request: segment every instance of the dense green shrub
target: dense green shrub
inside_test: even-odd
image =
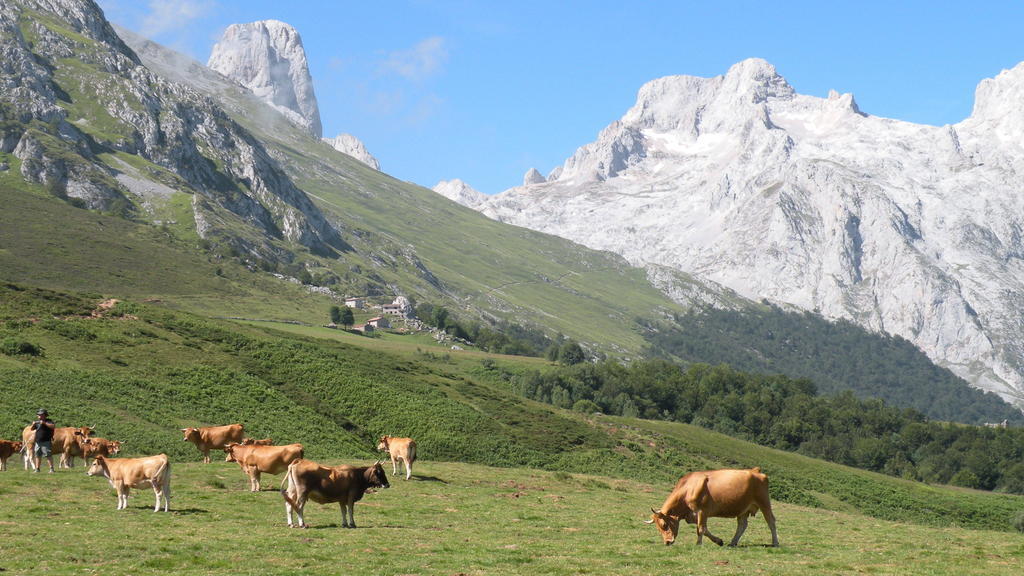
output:
[[[24,355],[29,356],[40,356],[43,352],[42,347],[31,342],[14,337],[7,337],[0,341],[0,353],[10,356]]]

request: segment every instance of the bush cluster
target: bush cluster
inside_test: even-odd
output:
[[[860,400],[848,391],[833,396],[820,396],[811,380],[742,372],[725,365],[692,364],[685,369],[663,360],[646,360],[626,366],[613,362],[565,366],[543,373],[536,371],[509,378],[515,390],[524,396],[568,409],[592,411],[595,407],[606,414],[687,422],[767,446],[793,451],[847,465],[915,480],[1024,494],[1024,428],[989,428],[930,421],[915,410],[894,408],[878,400]]]

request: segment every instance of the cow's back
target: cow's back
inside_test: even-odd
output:
[[[767,502],[768,492],[767,477],[758,470],[735,470],[727,469],[706,472],[707,476],[707,493],[699,506],[712,516],[733,517],[760,509]]]
[[[274,446],[252,445],[236,446],[234,450],[244,449],[243,456],[239,461],[248,466],[254,466],[262,472],[276,474],[286,469],[290,463],[303,458],[304,450],[302,444],[291,444],[282,446]]]
[[[161,480],[165,474],[169,474],[169,459],[165,453],[152,456],[137,458],[129,458],[105,459],[109,471],[111,480],[123,482],[128,485],[135,486]]]

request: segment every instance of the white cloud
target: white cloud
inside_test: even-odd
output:
[[[170,32],[178,31],[186,28],[194,21],[206,15],[211,11],[213,3],[209,0],[149,0],[149,11],[142,20],[139,32],[146,37],[152,38]]]
[[[382,65],[384,71],[394,73],[409,80],[416,81],[424,79],[433,75],[440,71],[447,59],[448,54],[444,38],[435,36],[423,40],[410,49],[391,52]]]

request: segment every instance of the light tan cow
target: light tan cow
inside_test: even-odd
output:
[[[225,462],[237,462],[242,470],[248,475],[250,482],[250,490],[256,492],[261,490],[261,473],[278,474],[287,470],[288,466],[292,461],[303,458],[304,452],[302,444],[294,444],[279,446],[247,445],[232,443],[223,448],[226,454]]]
[[[251,445],[270,446],[274,444],[272,438],[256,439],[248,437],[244,437],[241,443],[243,445]]]
[[[140,458],[127,458],[111,459],[101,456],[97,457],[87,471],[88,476],[103,475],[116,491],[118,500],[117,510],[126,509],[131,488],[153,487],[156,499],[154,512],[159,511],[162,499],[164,512],[169,511],[171,469],[168,457],[164,453],[159,455]]]
[[[21,452],[23,445],[23,441],[18,441],[0,440],[0,471],[7,471],[7,461],[13,454]]]
[[[123,443],[120,441],[113,441],[103,438],[93,437],[79,440],[79,446],[82,451],[84,460],[91,460],[98,456],[108,456],[119,454],[121,448]]]
[[[240,424],[232,424],[230,425],[198,428],[192,427],[181,429],[184,434],[183,440],[194,443],[203,455],[204,464],[210,462],[209,452],[213,449],[222,449],[230,443],[241,443],[244,437],[244,426]]]
[[[772,533],[772,546],[779,546],[774,515],[771,508],[767,476],[757,467],[747,470],[727,469],[693,472],[682,477],[659,510],[652,509],[653,515],[647,523],[656,525],[666,545],[672,545],[677,535],[680,519],[690,524],[697,524],[697,544],[701,544],[705,535],[721,547],[723,541],[710,533],[707,528],[707,519],[713,517],[737,518],[737,530],[729,546],[736,546],[748,523],[748,517],[761,510]]]
[[[406,480],[410,479],[411,475],[411,467],[416,459],[416,442],[411,438],[400,438],[383,435],[376,449],[388,452],[393,466],[393,474],[398,475],[398,461],[404,462],[406,471]]]
[[[375,487],[389,488],[389,484],[382,466],[379,461],[372,466],[366,467],[339,466],[327,467],[310,460],[298,459],[289,465],[287,474],[282,484],[281,493],[285,501],[287,521],[289,527],[307,528],[303,514],[307,498],[321,504],[339,502],[341,510],[343,528],[357,528],[354,519],[354,503],[360,500],[368,488]],[[297,517],[297,523],[293,525],[292,518],[293,510]]]

